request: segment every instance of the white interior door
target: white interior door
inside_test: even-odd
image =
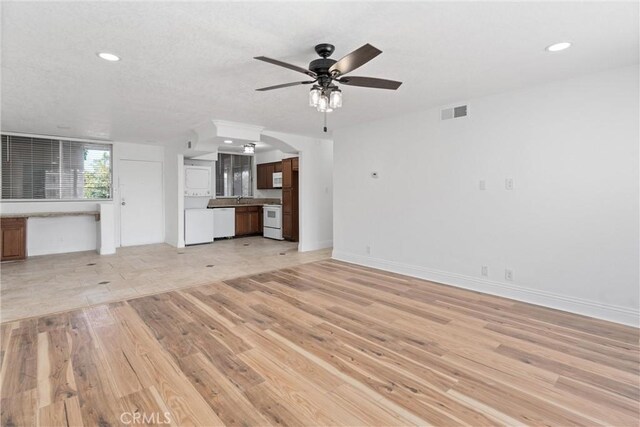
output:
[[[120,224],[121,246],[127,246],[160,243],[164,241],[163,187],[162,166],[161,162],[128,160],[121,160],[120,165],[119,177],[120,191]]]

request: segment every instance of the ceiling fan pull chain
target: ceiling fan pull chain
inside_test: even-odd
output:
[[[326,134],[327,130],[327,113],[325,110],[324,115],[324,131]]]

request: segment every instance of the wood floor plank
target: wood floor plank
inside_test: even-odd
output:
[[[77,396],[77,389],[71,363],[71,352],[70,345],[71,337],[66,328],[55,328],[38,334],[38,359],[37,363],[38,385],[37,383],[39,407],[42,407]]]
[[[274,389],[282,404],[295,409],[298,413],[302,413],[305,418],[313,419],[318,425],[362,425],[363,421],[355,415],[336,406],[325,393],[304,377],[293,373],[285,366],[269,358],[258,349],[254,349],[239,355],[243,360],[267,378],[269,383]]]
[[[116,397],[108,372],[108,368],[102,355],[97,349],[97,345],[94,340],[89,322],[82,311],[73,312],[71,319],[71,358],[78,398],[83,421],[88,425],[114,426],[120,423],[119,418],[124,409]]]
[[[19,322],[18,326],[12,329],[4,356],[2,375],[0,379],[1,388],[3,396],[20,393],[32,390],[37,387],[37,321],[33,319]]]
[[[255,407],[251,403],[243,393],[243,391],[222,372],[217,368],[202,354],[197,353],[181,359],[180,365],[190,381],[211,407],[219,418],[228,426],[266,426],[271,425],[266,417]],[[250,386],[245,389],[250,389],[254,386]]]
[[[141,355],[146,368],[154,382],[154,386],[162,401],[168,408],[172,414],[172,421],[177,425],[203,425],[220,426],[225,425],[191,384],[186,376],[170,358],[169,354],[164,352],[161,344],[157,342],[151,333],[145,330],[145,325],[142,319],[136,315],[134,310],[121,309],[117,312],[126,316],[126,324],[122,318],[122,322],[129,330],[141,332],[136,339],[146,341],[141,345],[145,350]]]
[[[218,342],[225,346],[231,353],[239,353],[250,349],[251,347],[239,337],[234,334],[224,323],[220,321],[220,317],[207,310],[203,310],[201,306],[197,305],[179,293],[172,293],[170,296],[172,302],[196,323],[199,327],[207,330],[210,334],[214,335]]]
[[[121,423],[126,424],[142,424],[146,426],[157,426],[176,425],[173,419],[173,414],[165,409],[164,405],[156,399],[156,395],[151,388],[144,388],[129,394],[121,397],[120,401],[123,408],[123,412],[120,416]]]
[[[262,415],[268,419],[269,423],[275,426],[289,426],[293,427],[319,425],[314,418],[306,417],[303,412],[294,407],[290,407],[283,404],[281,397],[277,392],[274,387],[267,383],[262,383],[244,392],[250,402]]]
[[[46,426],[83,427],[84,425],[81,414],[79,401],[77,396],[74,396],[68,399],[59,400],[49,405],[40,408],[38,416],[38,425],[45,427]]]
[[[37,393],[36,389],[28,389],[30,390],[13,393],[8,397],[3,397],[0,401],[0,425],[4,427],[12,427],[35,426],[37,423],[38,412]]]
[[[239,426],[328,425],[361,426],[452,425],[639,426],[640,384],[640,348],[637,329],[391,273],[335,261],[321,261],[197,286],[0,325],[1,426],[116,426],[133,417],[147,425]],[[140,270],[145,264],[163,268],[151,253],[133,260]],[[83,269],[65,278],[80,281]]]
[[[501,345],[495,350],[499,353],[528,364],[557,372],[562,375],[578,380],[621,395],[637,401],[640,400],[640,389],[637,384],[630,384],[621,382],[589,371],[584,369],[578,368],[573,365],[565,363],[555,360],[549,359],[508,346]]]
[[[524,330],[509,326],[492,324],[487,324],[485,328],[492,331],[519,339],[528,343],[532,343],[586,360],[628,372],[637,376],[640,374],[640,368],[637,362],[639,357],[621,352],[616,352],[609,350],[608,354],[598,350],[597,348],[585,346],[580,342],[570,341],[569,337],[564,337],[561,339],[555,339],[551,338],[547,335],[532,333]],[[616,357],[611,357],[614,353]]]

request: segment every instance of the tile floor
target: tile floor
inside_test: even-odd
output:
[[[116,255],[100,256],[94,251],[33,257],[23,262],[3,263],[0,268],[0,321],[4,322],[29,317],[53,313],[177,289],[301,264],[330,258],[331,249],[301,253],[297,251],[297,243],[275,241],[256,236],[236,239],[217,241],[213,244],[188,247],[180,250],[165,244],[119,248]]]

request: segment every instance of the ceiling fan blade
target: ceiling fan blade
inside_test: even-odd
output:
[[[342,58],[328,69],[330,73],[338,72],[340,76],[348,73],[363,65],[383,52],[369,44],[366,44],[350,53]]]
[[[282,88],[300,85],[309,84],[314,83],[314,81],[303,81],[299,82],[294,82],[283,84],[266,87],[256,89],[256,91],[265,91]]]
[[[263,56],[253,58],[259,60],[269,63],[286,68],[303,73],[315,78],[316,74],[309,70],[298,66]]]
[[[352,86],[356,86],[374,88],[396,90],[402,83],[402,82],[384,79],[366,77],[346,76],[337,80],[337,81],[343,84]]]

